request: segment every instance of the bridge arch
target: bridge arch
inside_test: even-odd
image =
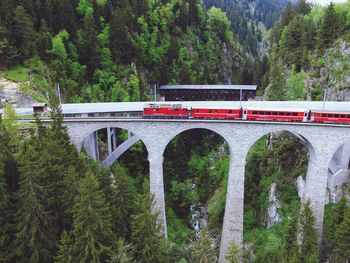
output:
[[[125,152],[131,147],[139,141],[141,141],[147,150],[147,146],[141,137],[133,132],[127,127],[123,127],[114,125],[112,126],[104,126],[96,127],[86,136],[82,140],[78,145],[78,150],[80,150],[84,147],[90,157],[92,157],[95,159],[101,159],[97,158],[96,153],[98,149],[97,133],[101,131],[106,131],[106,134],[107,156],[104,160],[100,160],[104,166],[110,166]],[[125,131],[127,134],[127,138],[121,142],[119,136],[121,131]],[[93,150],[95,154],[91,153]]]
[[[333,203],[338,202],[345,193],[342,188],[343,184],[350,184],[350,138],[347,140],[342,142],[337,145],[337,149],[335,150],[331,160],[329,162],[328,171],[327,196],[328,202]]]
[[[211,199],[214,195],[218,196],[219,191],[221,196],[225,197],[227,181],[228,169],[225,172],[217,173],[215,178],[210,167],[220,164],[222,166],[227,164],[227,158],[230,154],[228,151],[229,145],[228,141],[223,136],[220,130],[209,128],[202,128],[194,127],[182,127],[174,132],[171,137],[169,136],[166,141],[167,143],[163,153],[164,159],[168,163],[164,167],[164,179],[166,192],[167,216],[172,216],[169,218],[176,218],[173,216],[178,216],[186,218],[197,209],[197,211],[208,211],[208,223],[212,222],[213,215],[212,210],[206,210]],[[224,210],[224,206],[220,211],[215,213],[217,221],[214,222],[220,222],[213,233],[217,234],[216,237],[220,236],[221,230],[218,226],[222,227],[222,218],[220,216]],[[194,161],[191,165],[187,166],[194,150],[196,154],[195,160],[200,160],[202,165],[196,166]],[[206,153],[210,152],[213,153],[220,148],[220,154],[214,154],[217,161],[213,161]],[[172,184],[178,187],[176,193],[177,198],[173,199]],[[200,226],[203,227],[202,220],[196,219]],[[194,168],[194,173],[190,173],[189,167]],[[168,219],[168,230],[171,223]],[[191,222],[184,220],[185,225]],[[178,202],[186,205],[178,206]],[[207,145],[203,148],[204,142]],[[171,200],[178,200],[177,203]],[[205,191],[203,191],[203,186],[205,186]],[[208,227],[213,228],[212,224]],[[188,240],[180,238],[183,241]],[[203,149],[206,150],[204,155]],[[197,232],[200,229],[196,228]]]

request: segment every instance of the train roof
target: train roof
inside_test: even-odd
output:
[[[163,102],[159,101],[155,102],[149,101],[144,102],[122,102],[100,103],[67,104],[62,104],[62,113],[65,114],[99,113],[118,112],[142,112],[145,105],[148,104],[181,104],[185,107],[204,107],[235,108],[241,105],[245,108],[256,108],[268,110],[284,110],[291,109],[296,110],[310,109],[315,111],[319,111],[323,109],[323,101],[242,101],[241,103],[238,101],[183,101]],[[350,109],[350,102],[337,102],[327,101],[325,105],[325,112],[341,111],[346,112]],[[16,113],[19,115],[24,115],[33,113],[33,108],[16,108]],[[1,108],[0,113],[3,111]]]
[[[316,110],[311,109],[310,111],[312,112],[323,113],[333,113],[342,114],[340,113],[346,114],[350,114],[350,110],[320,110],[314,109]]]
[[[159,90],[239,90],[251,90],[256,91],[257,87],[257,85],[161,85]]]
[[[247,106],[249,107],[243,107],[244,110],[264,111],[279,112],[302,112],[309,111],[308,109],[304,108],[295,109],[293,108],[269,108],[255,107],[251,107]]]
[[[239,109],[242,107],[236,106],[237,107],[233,106],[192,106],[192,108],[197,109],[226,109],[230,110],[235,109]]]

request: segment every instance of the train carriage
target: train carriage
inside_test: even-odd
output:
[[[271,110],[267,109],[263,109],[245,108],[243,111],[242,119],[247,120],[271,121],[288,121],[303,122],[307,122],[309,117],[309,110],[305,110],[285,109],[275,109]]]
[[[350,112],[338,112],[332,111],[334,112],[329,111],[311,110],[310,113],[310,120],[311,122],[328,123],[339,123],[350,124]]]
[[[241,117],[241,108],[216,108],[210,107],[212,108],[198,107],[193,107],[191,110],[191,118],[200,119],[240,119]]]

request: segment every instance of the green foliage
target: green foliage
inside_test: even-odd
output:
[[[134,249],[132,246],[132,245],[126,243],[121,239],[119,239],[116,243],[116,251],[115,251],[113,256],[112,256],[111,260],[108,261],[108,263],[133,263],[135,262],[133,258],[134,253]]]
[[[287,93],[286,98],[287,96],[287,100],[293,100],[291,101],[300,100],[305,100],[305,93],[306,87],[305,89],[306,79],[306,75],[304,71],[302,70],[301,72],[297,73],[296,74],[294,70],[292,70],[291,75],[286,84]]]
[[[52,53],[57,56],[61,59],[63,60],[67,59],[67,52],[64,44],[69,38],[69,33],[65,30],[61,30],[57,35],[52,38]]]
[[[205,227],[201,231],[199,238],[192,244],[191,251],[191,256],[192,262],[197,263],[210,263],[215,262],[216,255],[216,251],[213,248],[212,242],[208,231]]]
[[[300,248],[300,261],[303,262],[313,263],[319,262],[319,256],[318,245],[317,241],[318,237],[317,231],[315,228],[315,220],[311,208],[311,204],[309,200],[302,207],[299,221],[300,223],[300,237],[301,241]]]
[[[53,245],[52,239],[53,235],[52,226],[49,219],[50,215],[47,202],[51,199],[47,187],[47,175],[44,169],[44,160],[35,149],[37,146],[37,141],[33,139],[24,144],[21,151],[19,167],[20,177],[18,197],[19,199],[19,209],[16,222],[17,222],[18,231],[16,236],[17,254],[19,258],[19,262],[25,262],[30,261],[32,262],[49,261],[51,257],[51,253]]]
[[[131,227],[132,225],[132,240],[135,247],[135,259],[139,262],[147,263],[151,263],[164,262],[164,239],[160,232],[160,228],[157,221],[158,215],[153,213],[154,203],[154,196],[149,193],[149,183],[146,179],[143,185],[143,193],[137,194],[135,202],[135,212],[132,216]]]
[[[345,211],[344,216],[342,223],[337,226],[336,230],[335,235],[337,242],[337,255],[338,259],[345,261],[348,261],[350,257],[350,250],[349,246],[350,238],[350,206],[348,206]]]
[[[112,199],[111,204],[113,231],[117,236],[126,240],[130,240],[131,232],[131,228],[130,223],[131,219],[131,215],[133,211],[133,192],[129,183],[127,180],[126,172],[121,166],[117,165],[114,169],[114,177]]]
[[[234,242],[232,242],[225,258],[228,262],[229,263],[237,263],[241,262],[241,251],[238,245]]]
[[[111,246],[111,242],[113,238],[111,222],[111,216],[108,205],[105,200],[99,187],[97,180],[91,172],[87,172],[80,182],[78,189],[78,193],[75,199],[75,203],[73,212],[74,220],[74,228],[73,232],[74,238],[74,244],[73,248],[74,258],[76,262],[100,262],[109,257]]]
[[[171,208],[167,208],[167,226],[168,236],[169,240],[180,246],[182,246],[188,242],[192,236],[193,234],[193,230],[189,229],[189,227],[180,219],[179,219]]]
[[[57,263],[73,263],[72,246],[69,234],[65,231],[63,231],[60,242],[58,251],[58,255],[55,257],[54,262]]]

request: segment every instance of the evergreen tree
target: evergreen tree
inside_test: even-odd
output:
[[[297,232],[298,228],[297,224],[298,224],[296,216],[291,217],[293,218],[288,219],[288,223],[285,231],[284,238],[284,249],[286,253],[285,258],[286,256],[286,262],[291,263],[297,263],[298,261],[299,253],[299,249],[297,237]]]
[[[54,258],[54,262],[57,263],[73,263],[72,250],[72,246],[69,234],[65,231],[63,231],[60,242],[58,251],[58,255]]]
[[[282,16],[281,23],[282,27],[283,27],[289,24],[289,23],[293,18],[295,14],[294,11],[293,6],[291,2],[288,2],[286,7],[285,8]]]
[[[3,135],[3,130],[1,118],[0,119],[0,138],[1,142],[0,147],[0,212],[1,210],[0,219],[0,252],[1,250],[0,257],[0,262],[5,262],[5,252],[7,249],[6,245],[9,238],[8,235],[8,226],[9,222],[7,222],[8,218],[6,217],[6,213],[8,209],[8,203],[9,199],[5,177],[5,169],[4,165],[6,157],[6,155],[5,157],[6,151],[3,146],[7,143],[6,142],[2,140],[5,139]]]
[[[227,263],[237,263],[241,262],[241,251],[239,247],[236,242],[232,242],[230,246],[226,256],[225,255],[225,259],[229,262]]]
[[[15,194],[18,190],[18,164],[17,160],[18,150],[20,146],[19,134],[14,109],[9,104],[5,104],[4,113],[4,119],[0,118],[0,187],[1,191],[0,206],[1,211],[0,216],[0,262],[12,262],[14,257],[14,252],[17,248],[14,241],[18,230],[14,221],[18,212],[17,199]]]
[[[74,237],[73,254],[74,262],[78,262],[82,263],[89,262],[94,263],[106,261],[110,255],[111,243],[114,237],[111,230],[111,217],[108,206],[99,187],[96,179],[91,172],[87,172],[80,182],[77,195],[75,199],[74,213],[74,228],[73,233]]]
[[[87,66],[87,74],[90,78],[93,74],[94,70],[98,66],[97,47],[98,41],[97,43],[98,28],[96,24],[95,20],[92,14],[87,14],[84,18],[84,26],[79,38],[80,47],[82,50],[80,58],[81,59],[81,63]]]
[[[211,239],[208,230],[204,227],[201,231],[199,238],[193,243],[191,250],[191,257],[194,263],[210,263],[215,262],[216,258],[216,254],[214,249],[213,248]]]
[[[306,14],[310,13],[311,9],[311,7],[309,3],[308,3],[304,0],[298,0],[298,1],[295,7],[295,13],[298,14],[306,15]]]
[[[112,218],[113,226],[113,231],[117,236],[122,238],[126,240],[130,240],[131,236],[131,226],[130,224],[131,220],[131,216],[133,209],[133,193],[127,180],[125,172],[119,165],[115,168],[114,175],[115,173],[114,182],[113,197],[111,201]]]
[[[13,19],[13,25],[12,32],[15,43],[19,51],[22,55],[21,59],[25,59],[30,57],[33,55],[35,44],[34,46],[34,41],[36,33],[34,27],[32,19],[27,13],[25,9],[21,6],[17,6],[14,10]]]
[[[324,48],[329,46],[335,40],[338,26],[337,23],[337,18],[334,7],[334,4],[331,2],[329,6],[328,6],[324,15],[320,30],[320,36],[319,38],[321,47]]]
[[[350,258],[350,245],[349,247],[350,241],[350,206],[348,206],[345,211],[344,218],[341,224],[336,227],[336,232],[335,234],[337,247],[336,248],[337,259],[340,259],[339,263],[340,262],[348,262]]]
[[[271,65],[270,78],[270,88],[267,93],[267,96],[269,100],[283,100],[285,95],[284,91],[285,85],[283,70],[283,65],[280,60],[276,63]]]
[[[137,194],[135,204],[135,214],[132,215],[132,240],[135,247],[135,258],[137,262],[148,263],[158,263],[164,261],[163,245],[165,241],[160,232],[160,228],[157,222],[158,214],[154,214],[152,211],[154,206],[154,196],[150,194],[149,189],[149,183],[146,179],[143,185],[143,191],[141,194]]]
[[[125,243],[122,239],[119,239],[117,243],[116,241],[116,250],[113,254],[115,255],[107,262],[110,263],[134,263],[135,261],[133,258],[135,252],[134,249],[131,244],[129,244]]]
[[[44,168],[46,164],[43,163],[42,152],[35,150],[38,141],[34,138],[25,142],[20,154],[20,187],[18,195],[19,203],[19,209],[16,222],[18,230],[16,241],[18,262],[50,262],[52,257],[51,253],[54,245],[52,242],[52,226],[48,224],[51,222],[49,212],[46,206],[46,201],[48,198],[48,191],[46,183],[47,178]]]
[[[315,228],[315,219],[311,209],[311,202],[309,201],[302,205],[300,217],[300,237],[301,241],[300,248],[300,261],[308,263],[315,263],[319,262],[318,245],[317,239],[318,237],[317,231]]]

